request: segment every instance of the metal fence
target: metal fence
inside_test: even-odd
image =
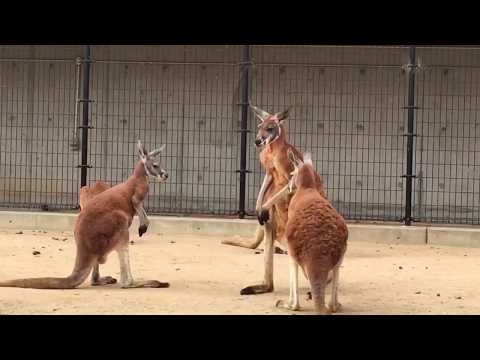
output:
[[[0,53],[0,206],[14,208],[77,209],[79,186],[101,180],[116,184],[128,177],[136,160],[135,142],[139,138],[148,146],[167,145],[163,160],[171,176],[166,184],[152,185],[146,202],[148,211],[156,213],[253,216],[255,200],[263,174],[253,142],[256,130],[256,121],[248,108],[248,100],[272,112],[294,105],[286,125],[289,141],[302,151],[311,151],[318,171],[324,180],[328,197],[347,219],[480,224],[480,176],[478,162],[480,122],[477,118],[480,75],[480,48],[460,47],[247,46],[1,46]]]

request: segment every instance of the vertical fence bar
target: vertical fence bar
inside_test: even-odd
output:
[[[406,198],[405,209],[404,224],[409,226],[413,220],[412,215],[412,188],[413,184],[411,179],[415,177],[413,173],[413,142],[415,134],[414,133],[414,119],[416,106],[415,105],[415,72],[417,67],[416,60],[416,51],[415,46],[411,46],[409,50],[408,79],[408,113],[407,134],[405,134],[407,137],[407,167],[405,176],[406,180],[406,192],[405,194]]]
[[[81,129],[82,127],[81,155],[81,186],[85,186],[87,182],[88,154],[88,133],[89,125],[90,83],[90,79],[91,49],[89,44],[85,48],[84,68],[83,77],[83,95],[81,100],[82,104],[82,109],[83,115]]]
[[[250,89],[250,75],[252,63],[251,52],[251,45],[246,45],[242,47],[242,54],[240,66],[241,76],[240,80],[241,82],[241,103],[240,101],[241,109],[240,131],[241,135],[240,162],[240,169],[238,172],[240,173],[239,202],[239,211],[238,213],[240,218],[244,218],[245,214],[246,190],[246,174],[249,172],[246,167],[247,163],[247,146],[248,120]]]

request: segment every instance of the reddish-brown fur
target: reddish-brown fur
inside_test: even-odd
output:
[[[265,238],[264,265],[264,282],[259,285],[254,285],[246,287],[241,290],[241,295],[259,294],[273,291],[273,242],[276,240],[286,246],[285,232],[288,215],[288,207],[291,195],[284,196],[280,201],[276,201],[272,208],[266,209],[262,206],[283,189],[289,182],[294,166],[289,160],[287,155],[290,151],[302,160],[302,154],[292,145],[286,141],[286,131],[282,123],[288,116],[288,110],[272,115],[251,105],[254,112],[261,121],[255,142],[257,146],[265,145],[260,154],[260,161],[266,172],[266,175],[257,199],[256,211],[260,224],[265,224],[261,230],[257,228],[255,239],[252,245],[256,247],[261,241],[261,235]],[[315,178],[317,191],[326,197],[321,179],[317,174]],[[237,245],[231,240],[229,244]]]
[[[294,169],[293,164],[289,161],[287,153],[290,149],[298,159],[304,160],[302,154],[293,145],[287,142],[286,137],[286,131],[283,125],[280,125],[281,133],[277,140],[270,144],[266,145],[260,154],[260,161],[265,171],[272,176],[272,182],[265,193],[264,202],[265,202],[287,185]],[[277,203],[274,208],[275,224],[275,239],[280,242],[284,243],[285,235],[285,230],[288,217],[288,209],[291,196],[287,196],[284,200]],[[321,178],[316,174],[315,178],[316,184],[316,188],[326,199],[326,196]],[[267,128],[269,124],[276,121],[275,117],[273,116],[264,121],[261,128]]]
[[[94,266],[97,272],[94,281],[101,285],[117,282],[112,278],[99,278],[97,266],[106,262],[107,257],[111,251],[117,250],[119,254],[121,273],[121,287],[169,287],[168,283],[162,283],[155,280],[134,283],[131,275],[128,255],[129,235],[129,228],[136,212],[144,219],[142,234],[146,231],[148,225],[142,203],[148,191],[148,181],[146,167],[150,169],[148,175],[165,180],[169,175],[154,162],[154,157],[160,153],[161,149],[152,151],[150,155],[139,141],[139,149],[141,160],[136,164],[133,174],[124,182],[103,191],[94,196],[88,190],[83,192],[83,199],[87,198],[87,202],[82,201],[82,209],[78,215],[74,230],[77,252],[74,268],[70,276],[63,278],[32,278],[7,281],[0,283],[0,287],[14,287],[48,289],[69,289],[77,287],[85,281]]]
[[[93,186],[84,186],[80,188],[79,199],[79,203],[81,211],[85,207],[87,203],[87,202],[95,196],[105,191],[111,187],[110,185],[106,183],[101,181],[97,181]]]
[[[293,170],[293,166],[287,157],[288,149],[292,150],[299,159],[303,159],[301,153],[292,144],[288,143],[285,129],[283,125],[280,125],[282,132],[278,139],[274,143],[266,145],[260,154],[260,161],[266,172],[272,175],[273,179],[271,184],[265,194],[263,204],[287,184]],[[288,206],[291,196],[287,197],[283,200],[275,205],[274,213],[276,229],[276,240],[283,243],[288,211]],[[262,242],[264,234],[262,226],[258,226],[253,241],[247,241],[232,239],[222,241],[223,244],[252,248],[256,248]],[[316,175],[317,187],[322,196],[327,197],[320,176]],[[271,123],[276,121],[273,115],[262,124],[260,131],[264,130]]]
[[[74,233],[76,239],[84,239],[87,241],[81,242],[77,241],[77,245],[83,248],[91,254],[95,255],[99,259],[105,258],[107,254],[113,250],[118,243],[116,236],[119,228],[127,232],[135,215],[134,202],[139,203],[143,201],[148,189],[148,181],[143,164],[139,161],[136,166],[133,175],[125,182],[112,187],[92,198],[84,210],[80,212],[75,227]]]
[[[291,199],[288,211],[288,220],[286,226],[286,234],[289,252],[309,278],[316,309],[320,313],[325,312],[324,301],[324,294],[328,273],[341,262],[347,246],[348,231],[344,219],[333,207],[330,203],[318,190],[316,183],[316,173],[310,164],[306,163],[300,167],[295,179],[296,191]]]

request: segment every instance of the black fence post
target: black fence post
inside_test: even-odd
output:
[[[247,146],[248,120],[250,89],[250,75],[252,63],[251,52],[251,45],[246,45],[242,47],[242,54],[240,66],[241,78],[240,77],[241,85],[241,112],[240,131],[241,135],[240,150],[240,170],[238,171],[240,174],[239,208],[239,218],[244,218],[246,214],[245,206],[246,200],[246,174],[249,172],[246,167],[247,165]]]
[[[85,48],[85,56],[83,60],[84,64],[83,79],[83,94],[82,99],[78,100],[82,102],[82,111],[83,115],[82,120],[82,124],[78,127],[82,129],[81,154],[81,165],[79,166],[81,169],[81,186],[85,186],[87,183],[87,168],[89,168],[88,161],[88,131],[90,127],[89,122],[90,87],[90,73],[91,55],[90,51],[91,49],[88,44]]]
[[[409,50],[408,79],[408,115],[407,134],[405,134],[407,137],[407,167],[405,176],[406,180],[406,198],[405,209],[404,224],[410,226],[413,220],[412,213],[412,189],[413,185],[412,180],[415,176],[413,173],[413,157],[414,145],[413,141],[416,134],[414,134],[414,120],[416,107],[415,104],[415,73],[417,68],[416,59],[416,51],[415,46],[411,46]]]

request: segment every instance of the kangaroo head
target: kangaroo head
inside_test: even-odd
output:
[[[165,182],[168,178],[168,174],[166,170],[162,167],[160,162],[158,156],[164,149],[166,145],[162,145],[161,147],[150,152],[149,153],[139,139],[138,141],[138,150],[140,158],[144,166],[146,174],[150,177],[154,178],[161,182]]]
[[[285,120],[288,116],[291,106],[285,111],[273,114],[273,115],[250,104],[251,109],[253,110],[255,114],[261,121],[261,122],[258,126],[259,129],[255,141],[255,145],[258,147],[264,146],[272,143],[280,137],[282,130],[281,126]]]

